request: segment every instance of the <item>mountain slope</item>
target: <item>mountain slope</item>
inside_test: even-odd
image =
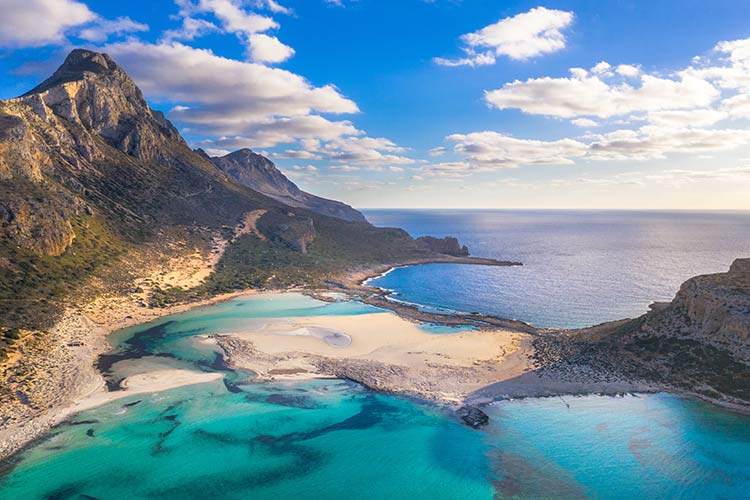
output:
[[[366,219],[362,214],[350,206],[340,202],[319,197],[301,190],[277,169],[274,163],[268,159],[248,149],[242,149],[221,157],[214,157],[210,160],[224,172],[241,184],[255,190],[290,206],[306,208],[318,213],[350,221],[359,221],[363,223]]]
[[[247,232],[230,244],[218,269],[202,289],[191,292],[195,295],[248,286],[266,286],[271,277],[281,283],[305,284],[320,281],[325,274],[365,262],[385,263],[433,254],[417,247],[413,239],[402,230],[373,228],[353,209],[303,193],[268,166],[264,189],[289,194],[289,205],[240,184],[199,152],[191,150],[175,128],[158,112],[150,109],[138,87],[108,55],[75,49],[51,77],[21,97],[0,102],[0,317],[6,326],[40,327],[52,321],[66,299],[73,298],[80,284],[106,267],[119,267],[129,254],[155,244],[164,253],[174,248],[205,245],[210,235],[219,233],[230,239],[232,229],[250,214],[256,214],[259,233]],[[315,208],[336,217],[315,213]],[[241,152],[233,158],[251,155]]]

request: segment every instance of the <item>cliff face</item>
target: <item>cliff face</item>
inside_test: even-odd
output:
[[[729,272],[695,277],[685,282],[671,303],[662,307],[657,306],[654,311],[646,315],[640,331],[645,335],[658,335],[686,339],[692,339],[730,352],[735,356],[750,363],[750,259],[738,259],[732,265]]]
[[[288,205],[295,207],[306,208],[315,212],[349,221],[358,221],[363,223],[366,219],[362,214],[348,205],[337,201],[325,199],[308,193],[301,190],[277,169],[274,163],[268,159],[248,149],[242,149],[221,157],[210,158],[212,162],[223,171],[243,185],[255,190]]]

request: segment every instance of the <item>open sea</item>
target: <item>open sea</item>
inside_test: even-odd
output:
[[[197,335],[232,331],[237,325],[266,318],[364,314],[373,308],[356,302],[326,303],[293,293],[244,297],[165,318],[111,335],[112,353],[99,362],[112,382],[133,373],[169,368],[224,372],[226,380],[126,398],[76,415],[17,456],[0,464],[0,499],[103,499],[193,499],[312,500],[371,499],[447,500],[562,499],[633,500],[640,499],[721,500],[747,498],[750,487],[750,419],[694,400],[666,394],[617,397],[566,397],[503,402],[487,408],[492,421],[482,432],[467,428],[445,410],[410,399],[375,393],[351,382],[334,380],[256,384],[251,373],[229,370]],[[571,213],[503,212],[461,212],[440,216],[434,212],[367,212],[378,225],[402,225],[416,234],[456,234],[477,254],[525,261],[525,268],[509,269],[420,266],[412,274],[396,271],[381,279],[381,285],[397,288],[404,298],[432,306],[491,312],[541,324],[578,325],[640,313],[651,299],[668,299],[682,280],[697,272],[720,271],[750,246],[749,216],[741,214],[651,214],[585,213],[577,220]],[[443,288],[427,296],[425,280]]]
[[[429,307],[487,314],[524,321],[538,327],[569,328],[589,326],[607,321],[639,316],[647,311],[650,302],[671,300],[683,282],[695,275],[727,271],[734,258],[750,256],[750,212],[580,211],[558,210],[367,210],[364,215],[376,226],[402,227],[414,236],[455,236],[477,256],[523,262],[523,267],[490,267],[435,264],[397,269],[369,284],[397,291],[396,299]]]

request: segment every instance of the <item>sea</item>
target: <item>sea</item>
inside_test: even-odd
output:
[[[472,255],[523,263],[518,267],[493,267],[433,264],[396,269],[369,284],[395,291],[394,298],[430,309],[482,313],[524,321],[538,327],[577,328],[619,319],[636,317],[646,312],[650,303],[671,300],[683,282],[696,275],[727,271],[735,258],[750,257],[750,212],[523,210],[367,210],[364,215],[376,226],[405,228],[413,236],[454,236],[467,245]]]
[[[750,418],[685,397],[668,394],[542,398],[500,402],[486,408],[491,423],[480,431],[467,428],[449,410],[408,398],[376,393],[350,381],[256,382],[250,372],[229,369],[201,334],[229,332],[238,325],[267,318],[366,314],[376,309],[357,302],[323,302],[295,293],[247,296],[185,312],[114,333],[111,337],[112,352],[99,361],[110,383],[133,373],[170,368],[223,372],[225,380],[125,398],[75,415],[16,456],[0,464],[0,499],[231,499],[276,500],[407,499],[412,500],[589,499],[612,500],[657,499],[743,499],[750,490]],[[403,298],[429,307],[497,313],[516,303],[515,317],[539,325],[575,326],[640,313],[650,300],[668,300],[682,280],[696,273],[722,271],[747,248],[749,216],[741,214],[649,214],[646,221],[633,213],[581,213],[578,222],[573,212],[366,212],[369,219],[379,225],[401,225],[414,234],[458,235],[475,254],[524,261],[524,268],[475,268],[418,266],[421,275],[395,271],[378,281],[397,290]],[[474,283],[427,298],[423,288],[425,278],[441,285],[455,271]],[[512,283],[535,286],[537,293],[513,292]],[[507,304],[497,304],[489,289],[505,291]],[[647,284],[620,283],[627,278],[641,277]],[[425,326],[427,333],[445,336],[449,332]],[[671,266],[649,260],[669,255]],[[535,299],[535,307],[518,305],[528,297]],[[539,308],[564,312],[563,320]],[[596,293],[585,292],[587,282]]]

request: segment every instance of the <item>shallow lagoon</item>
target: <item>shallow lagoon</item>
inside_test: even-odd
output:
[[[19,463],[0,482],[0,499],[70,498],[129,499],[151,498],[282,499],[329,499],[586,498],[609,499],[660,498],[704,499],[739,498],[750,489],[750,418],[726,412],[692,400],[669,395],[610,397],[558,398],[507,402],[490,407],[491,423],[484,431],[474,431],[460,424],[446,411],[403,398],[375,394],[353,383],[333,380],[286,383],[254,383],[250,374],[231,372],[216,362],[214,351],[195,349],[194,335],[232,330],[240,322],[265,318],[329,314],[360,314],[374,309],[358,303],[324,303],[296,294],[247,297],[177,315],[115,334],[111,340],[124,358],[111,360],[114,375],[163,363],[196,369],[225,371],[231,384],[217,382],[125,399],[79,414],[21,455]]]

